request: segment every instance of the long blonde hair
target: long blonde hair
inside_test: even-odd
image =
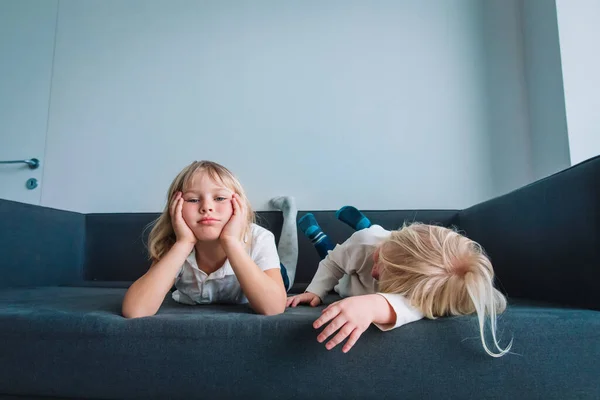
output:
[[[244,204],[247,211],[247,225],[244,231],[244,236],[249,234],[251,224],[255,222],[255,214],[241,184],[231,171],[216,162],[208,161],[194,161],[183,169],[175,178],[168,189],[166,205],[162,213],[153,223],[154,225],[149,235],[148,245],[149,253],[149,258],[155,261],[160,260],[169,249],[175,244],[176,236],[172,224],[169,210],[169,206],[177,192],[184,191],[188,186],[195,175],[200,172],[207,173],[211,179],[221,183],[236,193]]]
[[[503,294],[493,286],[494,274],[492,264],[480,245],[455,231],[444,227],[417,223],[413,223],[391,233],[391,237],[382,244],[379,251],[380,272],[379,289],[382,292],[402,294],[428,318],[433,319],[443,316],[477,314],[479,322],[480,334],[483,347],[490,356],[499,357],[507,353],[512,345],[512,340],[505,349],[501,348],[496,337],[496,315],[506,309],[506,300]],[[485,343],[484,329],[486,316],[488,316],[494,345],[499,352],[492,352]]]

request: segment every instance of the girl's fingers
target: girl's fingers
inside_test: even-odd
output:
[[[353,331],[345,344],[342,349],[343,352],[346,353],[354,346],[364,331],[361,331],[358,327],[353,330]]]
[[[238,203],[237,205],[235,194],[233,194],[231,199],[233,211],[233,215],[237,215],[238,211]]]
[[[341,328],[346,325],[347,320],[344,316],[339,316],[329,323],[326,327],[317,337],[317,342],[321,343]],[[330,345],[335,338],[329,342]],[[336,346],[339,342],[335,342]],[[342,337],[345,338],[347,335]]]
[[[182,198],[179,198],[177,205],[177,218],[183,217],[182,216],[182,212],[183,200]]]
[[[176,192],[176,193],[171,202],[169,205],[169,212],[172,217],[175,211],[179,196],[179,192]]]
[[[333,349],[333,348],[339,344],[349,336],[354,330],[356,328],[349,323],[347,323],[342,327],[334,338],[332,339],[326,344],[326,348],[329,350]]]
[[[320,302],[320,298],[319,297],[315,297],[311,300],[310,305],[310,306],[314,307],[318,306]]]
[[[239,197],[240,196],[235,193],[232,196],[232,198],[234,206],[234,214],[238,215],[239,214],[243,215],[245,213],[245,209]]]
[[[303,295],[298,295],[297,297],[296,295],[292,304],[293,308],[294,307],[305,302],[306,302],[306,297]]]
[[[339,302],[340,301],[335,301],[337,302],[332,303],[326,307],[326,308],[321,311],[323,313],[327,312],[330,308],[338,304]]]
[[[323,312],[321,316],[318,319],[314,321],[313,326],[316,329],[318,329],[329,321],[335,318],[339,315],[340,311],[338,308],[332,308],[327,311],[328,312]]]

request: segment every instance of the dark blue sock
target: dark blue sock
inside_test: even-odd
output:
[[[323,233],[321,228],[312,213],[308,213],[301,217],[298,221],[298,226],[303,233],[312,241],[318,236]]]
[[[286,267],[282,264],[280,262],[280,269],[282,277],[286,291],[289,291],[290,287],[289,278],[288,276]]]
[[[320,241],[316,243],[313,243],[319,255],[321,260],[322,260],[327,257],[329,251],[333,250],[335,246],[333,244],[330,240],[328,236],[324,234]]]
[[[347,224],[357,231],[371,227],[371,221],[363,214],[359,210],[352,206],[345,206],[336,211],[336,218]]]
[[[321,259],[323,259],[327,256],[328,252],[335,247],[328,237],[322,230],[312,213],[308,213],[298,220],[298,226],[300,229],[311,241],[315,247]]]

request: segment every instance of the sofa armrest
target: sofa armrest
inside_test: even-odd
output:
[[[553,302],[596,309],[600,308],[600,157],[596,157],[512,192],[464,210],[459,213],[459,226],[465,234],[482,245],[492,260],[498,280],[498,287],[512,297],[519,297]]]

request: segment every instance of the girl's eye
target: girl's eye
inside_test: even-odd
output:
[[[198,199],[189,199],[184,201],[187,201],[185,202],[193,203],[197,203],[198,201]]]
[[[223,197],[216,197],[216,201],[222,202],[223,201],[227,200],[227,198]]]

